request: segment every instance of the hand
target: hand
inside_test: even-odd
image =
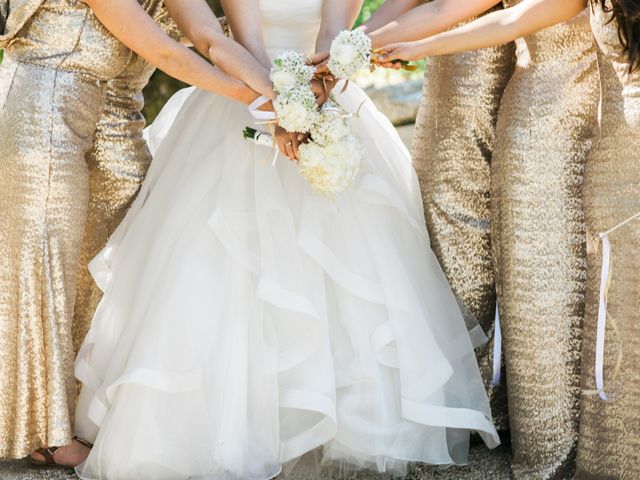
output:
[[[307,64],[311,65],[316,67],[316,74],[324,74],[329,73],[328,65],[330,54],[329,56],[329,52],[319,52],[307,58]]]
[[[374,63],[382,67],[398,69],[402,68],[401,61],[413,61],[421,59],[429,55],[425,48],[426,46],[423,41],[416,41],[412,42],[407,42],[388,45],[378,50],[373,59]]]
[[[329,75],[317,75],[311,82],[310,86],[312,91],[316,97],[318,106],[320,107],[326,103],[329,99],[332,92],[337,82],[332,75],[328,74]]]
[[[299,147],[302,143],[306,143],[309,138],[307,134],[295,133],[290,133],[278,125],[275,130],[274,138],[278,147],[282,154],[294,162],[298,160]]]

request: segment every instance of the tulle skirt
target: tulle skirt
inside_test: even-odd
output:
[[[400,472],[409,461],[436,464],[466,463],[469,431],[478,431],[491,448],[499,443],[471,343],[481,341],[482,333],[467,331],[456,301],[430,248],[418,184],[408,153],[391,124],[354,84],[336,98],[347,111],[358,114],[352,121],[367,153],[356,184],[333,201],[315,194],[297,172],[295,164],[281,157],[272,166],[270,150],[242,140],[242,128],[253,123],[246,107],[194,88],[177,93],[147,132],[155,160],[138,199],[104,251],[91,264],[92,273],[105,294],[76,363],[76,375],[84,384],[77,415],[78,435],[95,439],[95,449],[77,472],[85,479],[265,479],[278,475],[283,465],[321,446],[325,460],[385,472]]]

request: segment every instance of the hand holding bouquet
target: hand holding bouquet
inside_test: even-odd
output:
[[[315,68],[307,64],[303,56],[296,52],[285,52],[276,58],[270,74],[277,96],[273,104],[275,112],[267,123],[278,123],[278,129],[283,129],[293,135],[309,134],[308,142],[296,146],[299,172],[316,192],[331,198],[335,197],[351,185],[359,172],[364,153],[360,140],[353,130],[351,115],[346,112],[335,102],[321,98],[321,108],[317,104],[317,99],[312,86],[316,89],[318,81],[327,81],[322,76],[318,79]],[[329,79],[332,83],[336,77],[349,78],[357,71],[372,67],[373,55],[370,39],[361,31],[345,31],[340,33],[332,43],[328,65],[331,72]],[[260,145],[274,145],[274,135],[247,127],[243,133],[244,137]],[[287,156],[292,157],[289,146],[284,146]],[[278,141],[282,144],[282,134],[278,134]],[[322,90],[327,93],[326,87]]]
[[[384,65],[378,61],[381,55],[387,54],[381,50],[373,50],[371,39],[361,30],[350,31],[346,30],[340,33],[333,41],[328,53],[316,55],[311,61],[316,67],[316,75],[331,74],[338,78],[349,79],[359,71],[367,69],[373,70],[377,65],[410,71],[415,71],[417,67],[402,59],[387,59]]]

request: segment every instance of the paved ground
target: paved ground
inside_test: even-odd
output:
[[[483,445],[472,447],[470,454],[470,464],[465,467],[438,468],[432,467],[414,467],[404,480],[511,480],[509,467],[510,453],[508,447],[501,447],[492,451],[487,450]],[[73,480],[77,477],[71,471],[55,470],[32,470],[25,461],[16,461],[0,463],[0,480]],[[314,467],[311,457],[305,457],[284,480],[328,480],[338,478],[349,480],[382,480],[382,476],[364,472],[356,475],[337,475],[333,472],[326,470],[319,470]]]

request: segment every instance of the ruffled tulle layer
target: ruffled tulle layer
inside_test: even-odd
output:
[[[428,244],[418,184],[407,152],[390,123],[354,85],[337,98],[347,111],[359,112],[354,122],[367,154],[356,186],[333,201],[315,195],[298,175],[294,164],[282,158],[271,167],[269,150],[243,141],[240,131],[252,122],[244,107],[198,90],[185,90],[174,97],[148,133],[155,159],[141,195],[105,250],[92,264],[93,275],[106,293],[77,362],[76,374],[84,385],[78,413],[78,434],[96,438],[93,452],[78,472],[82,478],[127,479],[266,479],[280,473],[281,465],[323,445],[325,459],[388,472],[415,461],[436,464],[465,463],[470,431],[478,431],[490,447],[499,444],[470,338],[450,288]]]

